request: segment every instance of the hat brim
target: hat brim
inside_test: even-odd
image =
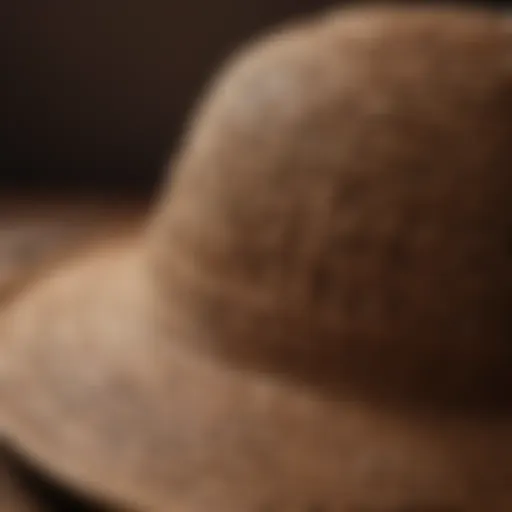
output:
[[[136,241],[108,247],[56,269],[22,292],[15,302],[3,311],[0,326],[0,418],[2,434],[17,449],[61,481],[106,500],[146,510],[170,510],[224,512],[263,510],[339,510],[343,507],[376,506],[386,510],[415,503],[434,504],[463,506],[486,492],[512,505],[508,476],[512,452],[512,423],[502,419],[474,421],[386,412],[358,401],[328,399],[279,377],[236,368],[202,353],[185,342],[186,333],[165,334],[159,327],[142,244]],[[481,480],[482,467],[492,469],[492,478]]]

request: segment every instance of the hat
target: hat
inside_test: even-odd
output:
[[[135,236],[109,237],[102,245],[62,263],[24,288],[3,312],[0,324],[0,424],[3,436],[23,455],[69,486],[137,510],[202,512],[297,511],[508,511],[512,509],[512,458],[510,304],[512,285],[510,230],[512,170],[512,33],[507,19],[498,15],[464,8],[362,7],[325,13],[275,30],[231,57],[195,110],[147,228]]]

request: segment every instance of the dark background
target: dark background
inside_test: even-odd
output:
[[[3,0],[0,9],[0,43],[3,71],[0,83],[0,104],[2,108],[0,150],[0,188],[17,183],[24,186],[116,188],[151,189],[160,175],[166,158],[177,144],[185,117],[191,105],[217,66],[238,44],[264,28],[290,17],[341,3],[327,0],[180,0]]]

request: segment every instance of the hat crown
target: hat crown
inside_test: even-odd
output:
[[[172,305],[172,322],[184,325],[184,338],[196,339],[225,356],[337,388],[351,384],[383,393],[460,399],[472,386],[471,396],[506,394],[512,351],[509,315],[512,278],[510,254],[512,104],[510,38],[502,18],[479,11],[402,9],[351,10],[294,26],[268,37],[236,56],[214,83],[211,93],[201,102],[174,165],[170,193],[155,224],[158,279]]]

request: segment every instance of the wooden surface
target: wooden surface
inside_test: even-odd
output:
[[[79,250],[80,245],[98,237],[115,236],[117,232],[135,227],[143,220],[147,207],[147,200],[139,198],[124,198],[89,196],[78,196],[58,197],[16,194],[0,196],[0,299],[4,299],[16,283],[44,265],[68,251]]]

